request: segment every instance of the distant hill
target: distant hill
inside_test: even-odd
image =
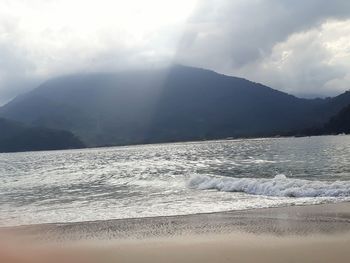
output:
[[[20,123],[15,122],[0,118],[0,152],[34,151],[39,150],[53,150],[62,149],[81,148],[85,145],[76,137],[70,132],[38,127],[30,127]]]
[[[327,134],[342,134],[340,133],[350,134],[350,103],[349,105],[341,110],[338,114],[331,118],[329,122],[328,122],[324,125],[323,132]]]
[[[207,70],[176,65],[168,68],[151,70],[128,71],[116,73],[102,73],[65,76],[49,80],[36,89],[15,99],[0,109],[0,116],[34,125],[57,129],[69,130],[78,136],[89,146],[118,145],[144,143],[210,139],[247,136],[265,136],[322,125],[343,108],[350,103],[350,93],[345,93],[335,98],[321,99],[302,99],[244,79],[226,76]]]

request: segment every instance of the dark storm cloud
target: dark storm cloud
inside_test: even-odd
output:
[[[201,53],[205,57],[216,54],[223,56],[223,59],[228,58],[234,67],[239,67],[257,59],[270,53],[272,48],[275,44],[284,40],[293,33],[298,32],[319,26],[328,19],[344,19],[350,17],[350,1],[342,0],[329,1],[325,0],[291,1],[293,0],[255,0],[217,1],[209,0],[204,2],[189,21],[188,29],[184,34],[183,41],[180,45],[179,53],[184,52],[186,56],[191,55],[186,52],[187,49]]]
[[[278,72],[267,71],[263,73],[269,75],[267,79],[247,70],[264,70],[262,64],[269,60],[277,44],[287,41],[293,34],[304,33],[314,29],[318,29],[327,21],[348,19],[350,15],[350,1],[344,0],[329,1],[325,0],[310,0],[306,1],[284,0],[255,0],[217,1],[210,0],[203,1],[189,21],[178,50],[178,59],[183,62],[198,66],[206,67],[234,75],[238,74],[274,85],[279,85],[274,88],[283,89],[293,93],[293,88],[288,83],[284,83],[282,74],[290,74],[284,71]],[[297,69],[289,68],[289,70],[299,70],[306,69],[300,74],[295,74],[294,78],[304,78],[294,80],[300,85],[307,85],[305,93],[311,92],[322,94],[323,90],[311,90],[326,84],[331,78],[342,76],[344,69],[338,71],[337,66],[333,66],[322,64],[322,58],[329,55],[327,50],[323,48],[322,43],[313,43],[312,38],[309,46],[306,42],[302,48],[308,49],[311,54],[304,52],[294,52],[307,58],[312,57],[310,61],[300,58],[305,64],[299,64]],[[278,82],[272,81],[275,77],[283,81]],[[324,79],[326,70],[328,78]],[[309,49],[310,44],[315,49]],[[308,77],[307,72],[313,75]],[[295,93],[304,93],[299,90]],[[301,90],[300,86],[294,88]]]

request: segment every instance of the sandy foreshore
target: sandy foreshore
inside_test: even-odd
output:
[[[0,262],[26,263],[33,262],[158,262],[308,262],[350,262],[350,203],[316,205],[261,209],[181,216],[114,220],[58,224],[47,224],[6,228],[0,229]]]

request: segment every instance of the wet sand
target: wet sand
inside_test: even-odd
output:
[[[350,262],[350,203],[333,204],[262,209],[181,216],[115,220],[57,224],[47,224],[6,228],[0,230],[1,237],[0,262],[134,262],[263,262]]]

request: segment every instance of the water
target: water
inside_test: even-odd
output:
[[[304,204],[310,204],[350,200],[350,136],[324,136],[320,137],[264,139],[165,144],[76,150],[0,154],[0,226],[57,222],[66,222],[185,214]]]

